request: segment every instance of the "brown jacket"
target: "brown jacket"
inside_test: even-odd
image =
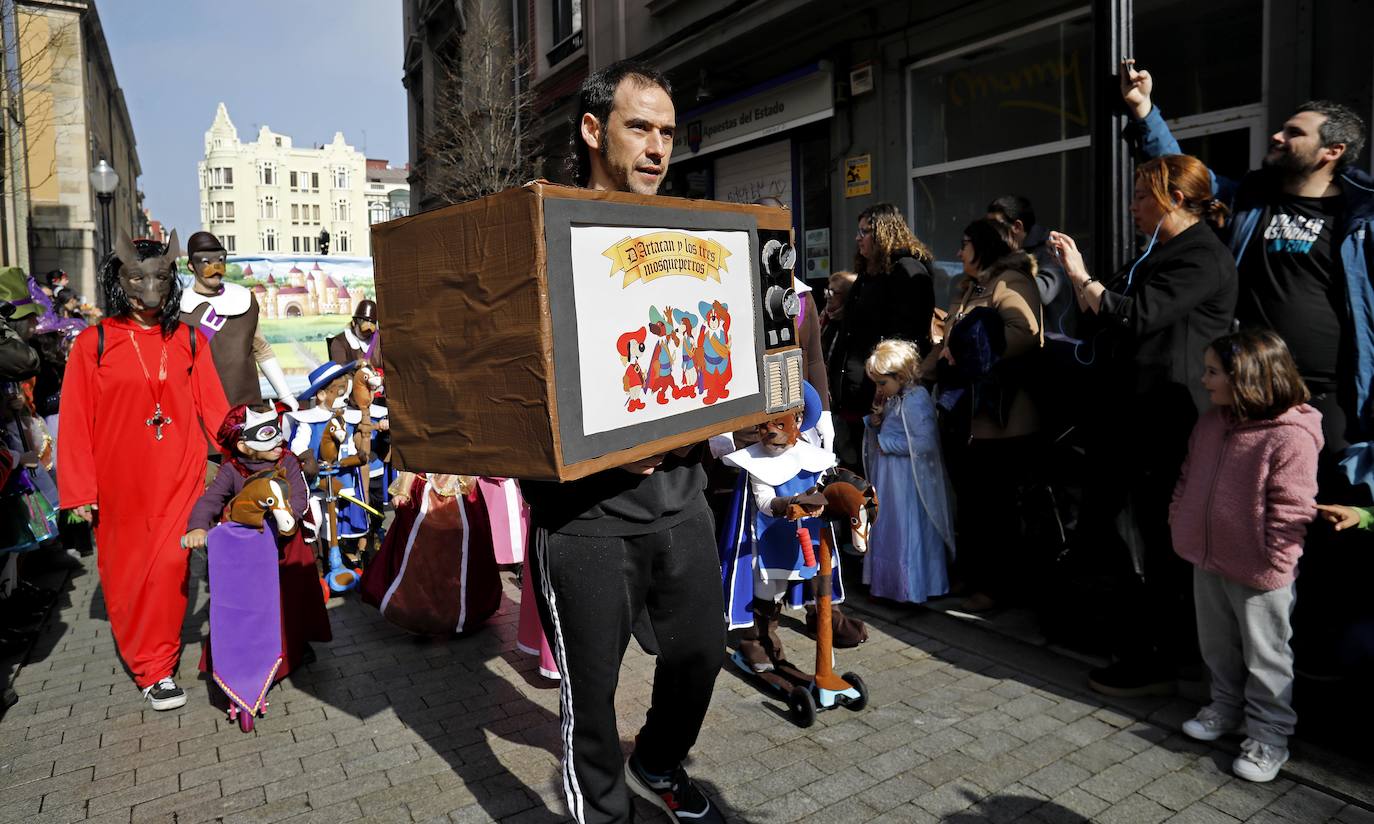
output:
[[[370,358],[364,350],[355,348],[350,343],[346,335],[342,333],[327,339],[327,350],[331,360],[342,365],[348,365],[358,360],[365,360],[374,367],[382,367],[381,348],[381,341],[378,340]]]
[[[1037,268],[1034,258],[1022,252],[1016,252],[997,261],[974,277],[962,278],[960,297],[950,312],[947,328],[952,329],[976,307],[993,307],[1003,320],[1006,346],[1001,356],[1003,360],[1031,354],[1043,345],[1042,308],[1035,278]],[[971,426],[971,436],[976,439],[993,439],[1015,437],[1031,434],[1039,430],[1038,414],[1028,393],[1022,391],[1013,400],[1006,427],[1000,427],[986,413],[975,416]],[[942,341],[923,362],[920,374],[923,379],[933,380],[937,363],[946,348]]]
[[[229,404],[255,405],[262,401],[255,348],[259,319],[259,307],[255,297],[250,296],[248,310],[241,314],[230,316],[218,316],[214,321],[215,330],[201,329],[202,334],[208,333],[210,350]],[[205,323],[206,315],[212,306],[206,301],[190,312],[182,311],[179,318],[185,324],[200,329]]]

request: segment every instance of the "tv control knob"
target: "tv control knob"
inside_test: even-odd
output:
[[[783,272],[792,270],[796,262],[796,249],[790,244],[786,244],[774,238],[765,243],[761,251],[761,260],[765,274],[770,275],[777,275]]]
[[[800,298],[794,289],[775,286],[770,286],[765,295],[765,307],[769,318],[775,321],[781,321],[796,318],[800,312]]]

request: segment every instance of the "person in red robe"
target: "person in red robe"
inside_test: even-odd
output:
[[[183,529],[205,485],[207,434],[222,421],[229,408],[206,341],[178,320],[180,285],[174,272],[179,246],[174,231],[168,244],[141,241],[138,248],[123,234],[100,271],[110,317],[81,333],[73,345],[64,380],[58,451],[60,505],[94,524],[101,586],[115,644],[134,680],[156,711],[184,706],[187,697],[173,679],[181,647],[181,628],[187,604],[188,554],[179,544]]]

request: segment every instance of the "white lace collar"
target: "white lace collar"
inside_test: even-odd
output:
[[[190,288],[183,290],[181,297],[181,312],[192,313],[203,304],[208,303],[221,317],[230,317],[242,315],[251,308],[252,291],[239,284],[224,282],[220,294],[210,296],[201,294]]]
[[[768,454],[760,442],[727,455],[723,459],[726,464],[742,469],[770,486],[777,487],[797,476],[801,471],[822,472],[836,465],[836,456],[832,453],[814,446],[803,439],[785,452],[775,455]]]

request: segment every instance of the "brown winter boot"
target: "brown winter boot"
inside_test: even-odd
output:
[[[769,601],[756,601],[754,603],[756,629],[760,631],[760,642],[770,662],[775,666],[786,662],[782,641],[778,633],[779,620],[782,610],[782,604]],[[760,620],[762,620],[762,629],[760,629]]]
[[[760,619],[756,614],[754,624],[741,630],[739,635],[738,652],[748,666],[756,673],[770,672],[775,668],[760,640],[759,625]]]
[[[869,639],[866,626],[862,620],[845,615],[841,612],[838,606],[832,604],[831,613],[832,644],[836,648],[851,648],[856,647]],[[807,629],[814,637],[815,629],[815,610],[813,606],[807,614]]]

